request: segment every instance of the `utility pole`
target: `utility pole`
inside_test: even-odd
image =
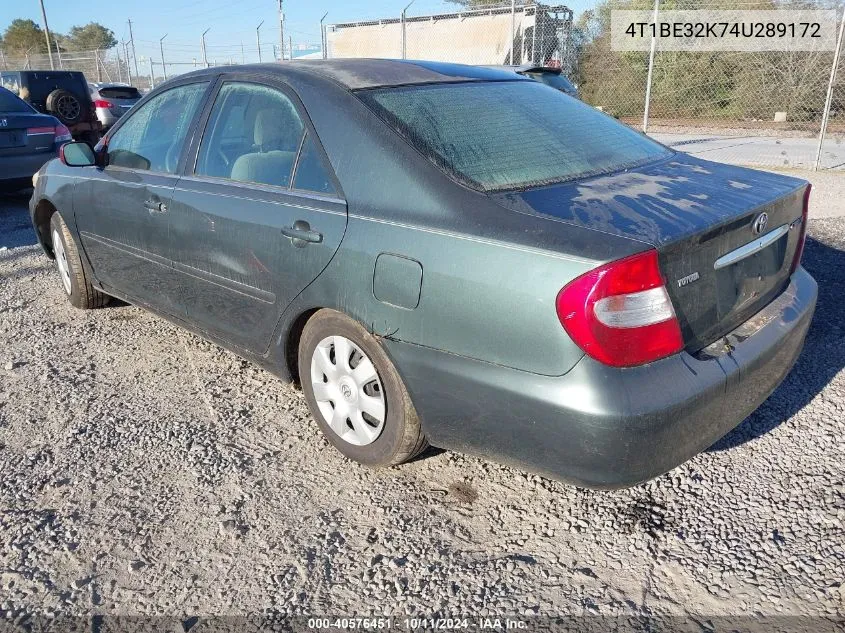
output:
[[[284,21],[283,4],[283,0],[279,0],[279,15],[280,37],[280,60],[284,61]]]
[[[163,50],[163,42],[166,37],[169,34],[165,34],[160,40],[160,50],[162,67],[163,75],[165,82],[167,79],[167,75],[164,55]]]
[[[258,60],[260,64],[262,60],[261,51],[260,29],[264,22],[263,19],[256,29],[256,33],[258,52]]]
[[[134,62],[136,74],[136,78],[140,76],[140,73],[138,69],[138,61],[136,53],[134,38],[132,30],[132,22],[129,18],[128,22],[130,37],[130,41],[132,49],[132,55]],[[128,64],[128,57],[127,59],[127,66]]]
[[[45,30],[45,34],[51,70],[54,70],[54,65],[52,51],[52,45],[50,39],[50,33],[47,21],[46,13],[44,5],[44,0],[40,0],[40,3]],[[280,1],[280,8],[281,6],[281,0]]]
[[[206,47],[205,40],[205,36],[210,29],[210,27],[202,33],[201,40],[201,46],[204,66],[208,69],[209,65],[207,59]]]

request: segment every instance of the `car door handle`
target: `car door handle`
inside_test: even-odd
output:
[[[283,227],[281,230],[282,234],[291,239],[292,244],[297,247],[303,247],[310,243],[321,243],[323,238],[321,233],[312,230],[308,222],[301,220],[297,220],[292,227]]]
[[[144,201],[144,206],[151,214],[158,213],[167,213],[167,207],[165,203],[151,200]]]

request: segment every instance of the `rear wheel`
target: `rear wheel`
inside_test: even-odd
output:
[[[84,270],[78,250],[73,238],[60,214],[55,211],[50,220],[50,227],[52,246],[63,289],[71,304],[78,308],[87,309],[102,307],[108,303],[109,297],[92,286]]]
[[[428,445],[409,395],[398,373],[380,345],[360,324],[334,310],[321,310],[310,319],[303,330],[298,353],[300,381],[313,416],[330,443],[348,458],[370,466],[388,466],[402,463],[422,452]]]

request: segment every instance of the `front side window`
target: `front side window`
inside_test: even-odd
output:
[[[176,172],[180,154],[190,127],[200,107],[208,83],[196,83],[173,88],[157,95],[129,115],[128,120],[108,139],[108,165],[173,174]]]
[[[580,101],[535,81],[518,80],[501,82],[477,82],[398,87],[357,92],[358,96],[398,132],[432,161],[457,180],[477,189],[487,191],[527,188],[616,171],[671,155],[671,151]]]
[[[281,90],[253,83],[230,82],[223,85],[214,103],[199,150],[195,171],[199,175],[290,188],[291,175],[302,140],[305,127],[292,102]]]

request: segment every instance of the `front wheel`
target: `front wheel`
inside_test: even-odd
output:
[[[422,452],[428,445],[409,395],[397,371],[376,339],[358,323],[335,310],[321,310],[309,320],[303,331],[298,352],[298,363],[301,385],[312,414],[329,442],[348,458],[370,466],[389,466],[405,462]]]
[[[108,303],[109,297],[92,286],[86,274],[75,242],[63,219],[59,213],[55,211],[50,220],[50,226],[52,247],[63,289],[71,304],[78,308],[87,309],[102,307]]]

